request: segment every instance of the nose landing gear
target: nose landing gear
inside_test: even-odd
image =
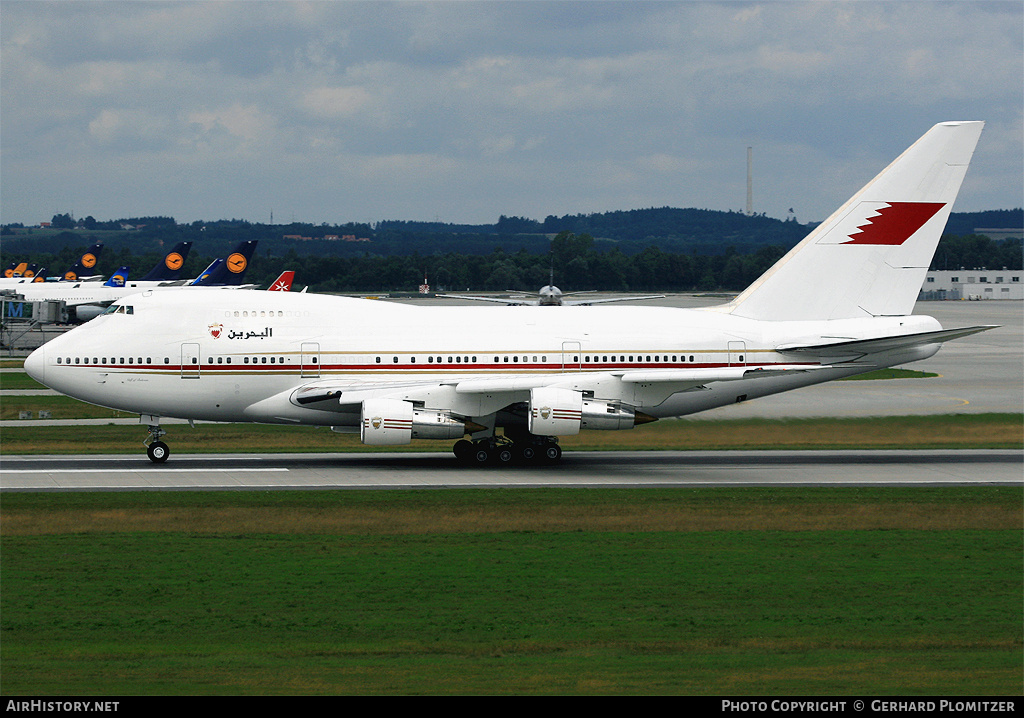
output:
[[[151,423],[148,428],[149,432],[143,444],[147,449],[147,454],[151,461],[155,463],[162,463],[166,461],[170,454],[170,450],[165,442],[158,440],[168,432],[161,429],[159,423]],[[156,417],[148,417],[151,419],[156,419]]]

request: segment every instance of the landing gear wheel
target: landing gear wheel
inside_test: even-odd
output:
[[[150,459],[155,463],[162,463],[166,461],[170,454],[169,448],[163,441],[155,441],[147,446],[147,453]]]
[[[538,457],[538,452],[535,446],[528,444],[518,448],[519,459],[524,463],[533,463]]]
[[[469,459],[474,447],[473,443],[465,439],[461,439],[454,444],[453,452],[458,459],[462,460]]]
[[[562,451],[559,445],[554,443],[548,443],[544,448],[544,458],[550,462],[557,462],[561,457]]]
[[[503,445],[499,445],[493,449],[493,455],[496,462],[500,465],[507,465],[511,463],[515,457],[515,454],[511,446]]]
[[[470,462],[477,465],[484,465],[490,462],[491,456],[491,452],[486,444],[481,443],[474,446],[469,456]]]

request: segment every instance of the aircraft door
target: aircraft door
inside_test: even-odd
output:
[[[185,379],[200,378],[200,345],[197,343],[183,343],[181,346],[181,378]]]
[[[304,378],[320,378],[320,350],[319,343],[313,342],[303,342],[300,348],[300,376]]]
[[[582,358],[581,343],[574,341],[564,341],[562,344],[562,372],[573,372],[582,370]]]
[[[739,341],[732,341],[728,343],[729,366],[746,366],[746,355],[745,342]]]

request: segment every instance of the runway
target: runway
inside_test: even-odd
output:
[[[566,452],[558,465],[526,467],[479,467],[462,465],[450,453],[368,453],[245,455],[179,455],[166,465],[154,465],[144,456],[0,456],[0,491],[274,490],[297,489],[425,489],[571,487],[580,488],[651,487],[824,486],[995,485],[1024,486],[1024,455],[1016,450],[935,451],[892,451],[610,452]]]

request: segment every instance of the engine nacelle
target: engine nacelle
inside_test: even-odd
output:
[[[594,430],[613,430],[632,429],[636,424],[650,422],[654,418],[638,412],[632,407],[617,401],[612,401],[593,399],[583,399],[582,428]]]
[[[528,414],[528,430],[531,434],[540,435],[568,436],[578,434],[581,428],[583,397],[581,392],[565,389],[545,387],[532,388]]]
[[[528,418],[528,429],[531,434],[563,436],[576,435],[581,429],[602,430],[632,429],[637,423],[645,423],[653,419],[618,401],[584,398],[581,392],[565,389],[544,387],[531,390]]]
[[[362,403],[360,430],[361,442],[368,445],[398,445],[411,443],[412,438],[435,439],[462,438],[468,429],[466,423],[449,412],[418,408],[410,402],[397,399],[370,399]]]

